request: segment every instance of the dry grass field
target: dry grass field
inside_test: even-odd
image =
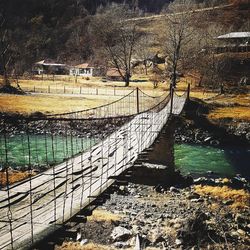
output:
[[[212,111],[208,116],[209,119],[216,120],[220,119],[229,118],[236,120],[243,120],[250,121],[250,106],[246,107],[226,107],[218,108]]]
[[[19,83],[22,88],[27,91],[34,91],[34,86],[37,93],[29,93],[23,96],[0,94],[0,112],[6,112],[28,114],[36,112],[41,112],[45,114],[50,114],[67,112],[83,110],[100,106],[114,101],[119,99],[137,87],[141,89],[146,93],[152,96],[159,96],[168,90],[169,81],[161,82],[157,88],[154,88],[149,75],[135,74],[129,87],[125,88],[123,82],[105,81],[104,83],[101,78],[95,77],[90,78],[79,77],[76,84],[74,77],[70,76],[55,76],[54,82],[52,76],[47,76],[42,80],[42,76],[36,76],[34,80],[28,79],[20,79]],[[216,104],[220,105],[209,114],[208,118],[214,120],[222,118],[229,118],[250,120],[250,94],[232,95],[218,95],[218,93],[210,91],[209,92],[195,86],[195,79],[190,77],[181,79],[177,86],[177,93],[182,95],[187,88],[187,82],[191,83],[191,97],[201,99],[210,104]],[[14,80],[11,85],[15,86]]]
[[[140,88],[148,94],[152,96],[161,96],[166,90],[166,84],[160,84],[159,88],[153,90],[153,85],[147,78],[139,76],[136,81],[132,82],[129,88],[124,88],[124,82],[102,82],[100,78],[96,78],[94,77],[89,80],[82,78],[75,83],[73,78],[68,76],[56,76],[56,81],[39,79],[34,80],[24,79],[19,80],[19,85],[26,91],[33,91],[35,86],[36,93],[29,93],[26,95],[12,95],[4,94],[0,95],[0,112],[6,112],[26,114],[30,114],[36,112],[41,112],[47,114],[59,113],[83,110],[100,106],[117,100],[129,93],[136,87]],[[16,82],[11,82],[14,87]],[[66,91],[64,95],[64,88],[66,88]],[[80,96],[80,89],[81,88],[82,93]]]
[[[250,121],[250,94],[248,93],[249,94],[231,95],[233,94],[227,95],[220,95],[215,98],[213,98],[207,102],[211,104],[219,105],[219,107],[214,108],[210,113],[208,116],[209,119],[216,120],[221,119],[228,118],[236,120],[243,120]]]
[[[96,107],[117,100],[117,97],[108,96],[108,98],[104,96],[83,96],[57,95],[37,94],[27,95],[22,96],[18,95],[0,95],[0,112],[8,112],[15,113],[30,114],[36,112],[41,112],[47,114],[59,113],[75,111],[84,110],[90,108]]]

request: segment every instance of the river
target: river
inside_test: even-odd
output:
[[[186,174],[189,173],[195,176],[202,176],[206,175],[210,170],[214,176],[223,177],[231,177],[240,174],[244,177],[250,179],[250,148],[242,147],[236,147],[230,146],[221,148],[201,145],[183,144],[175,144],[175,162],[177,167],[181,172]]]
[[[82,151],[86,151],[98,141],[94,139],[73,137],[57,136],[31,135],[29,137],[22,135],[14,135],[16,136],[7,137],[7,164],[15,169],[25,169],[29,164],[35,167],[47,168],[48,165],[55,164],[62,162],[65,158],[69,158],[74,155]],[[240,174],[245,178],[250,179],[250,173],[249,169],[250,165],[250,148],[231,147],[219,148],[208,146],[185,144],[175,144],[174,150],[176,167],[184,174],[191,174],[194,176],[205,176],[210,171],[217,177],[231,177]],[[0,164],[5,165],[6,161],[5,138],[0,135]],[[30,148],[26,146],[29,139]]]

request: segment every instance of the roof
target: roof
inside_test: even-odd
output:
[[[245,38],[250,38],[250,32],[233,32],[229,33],[226,34],[222,35],[221,35],[216,38],[220,39],[230,39]]]
[[[36,65],[51,66],[66,66],[66,64],[57,63],[49,59],[46,59],[35,63]]]
[[[83,69],[90,68],[94,68],[92,67],[91,67],[89,63],[82,63],[84,64],[80,64],[73,67],[76,68]]]
[[[121,77],[121,76],[117,68],[109,68],[106,75],[110,77]],[[125,71],[121,69],[120,70],[123,76],[124,74],[125,76]]]

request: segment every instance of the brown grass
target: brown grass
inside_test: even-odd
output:
[[[248,191],[242,189],[238,190],[233,189],[226,186],[221,187],[215,186],[217,187],[209,186],[196,185],[195,187],[194,185],[195,192],[202,196],[208,196],[212,197],[217,200],[223,201],[232,200],[234,204],[230,205],[232,209],[238,210],[239,209],[249,209],[250,205],[250,195]]]
[[[76,111],[91,108],[105,104],[117,99],[117,97],[115,98],[109,97],[109,98],[102,96],[96,96],[85,98],[81,96],[73,96],[75,97],[70,96],[48,95],[29,95],[25,96],[9,95],[0,95],[0,112],[16,112],[20,113],[29,114],[34,112],[51,113],[58,113]]]
[[[92,243],[89,243],[85,245],[81,246],[79,242],[64,242],[62,246],[54,248],[56,249],[54,250],[114,250],[117,249],[110,246],[106,246]]]
[[[225,105],[237,105],[246,106],[250,106],[250,94],[241,94],[239,95],[220,95],[218,96],[214,99],[208,102],[210,102]]]
[[[50,86],[52,90],[56,89],[62,90],[65,85],[67,91],[67,88],[77,88],[82,87],[83,89],[92,88],[108,88],[113,89],[111,88],[115,86],[124,89],[129,89],[137,87],[144,89],[150,90],[158,92],[166,89],[166,83],[160,83],[158,89],[153,90],[153,85],[149,78],[150,78],[150,74],[147,76],[143,74],[134,74],[131,79],[130,86],[125,88],[125,83],[121,81],[109,81],[103,82],[101,77],[91,77],[90,80],[86,80],[83,76],[78,78],[76,83],[74,77],[70,76],[56,76],[55,81],[52,80],[52,76],[46,76],[43,81],[41,77],[37,75],[35,79],[23,79],[19,80],[19,84],[22,88],[26,89],[33,90],[35,85],[39,89],[44,89],[44,91],[48,91],[48,86]],[[16,86],[15,80],[12,80],[12,86]],[[1,83],[1,77],[0,80]]]
[[[24,172],[12,171],[14,172],[9,172],[9,183],[7,184],[12,184],[23,180],[29,177],[30,175],[30,173],[28,172]],[[0,185],[2,186],[6,186],[7,182],[7,179],[6,172],[0,172]],[[34,176],[33,172],[31,175],[32,176]]]
[[[250,121],[250,108],[248,107],[221,107],[223,108],[218,108],[212,111],[208,116],[208,118],[214,120],[228,118],[241,120],[245,120]]]
[[[122,216],[117,214],[114,214],[110,212],[104,210],[98,209],[99,210],[94,210],[92,216],[88,217],[88,221],[94,221],[101,222],[105,221],[107,222],[116,221],[120,221],[122,218]]]

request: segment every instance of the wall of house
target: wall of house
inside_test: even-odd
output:
[[[89,76],[93,76],[93,68],[89,68],[83,69],[76,68],[74,69],[70,69],[70,75],[84,76],[88,77]]]

